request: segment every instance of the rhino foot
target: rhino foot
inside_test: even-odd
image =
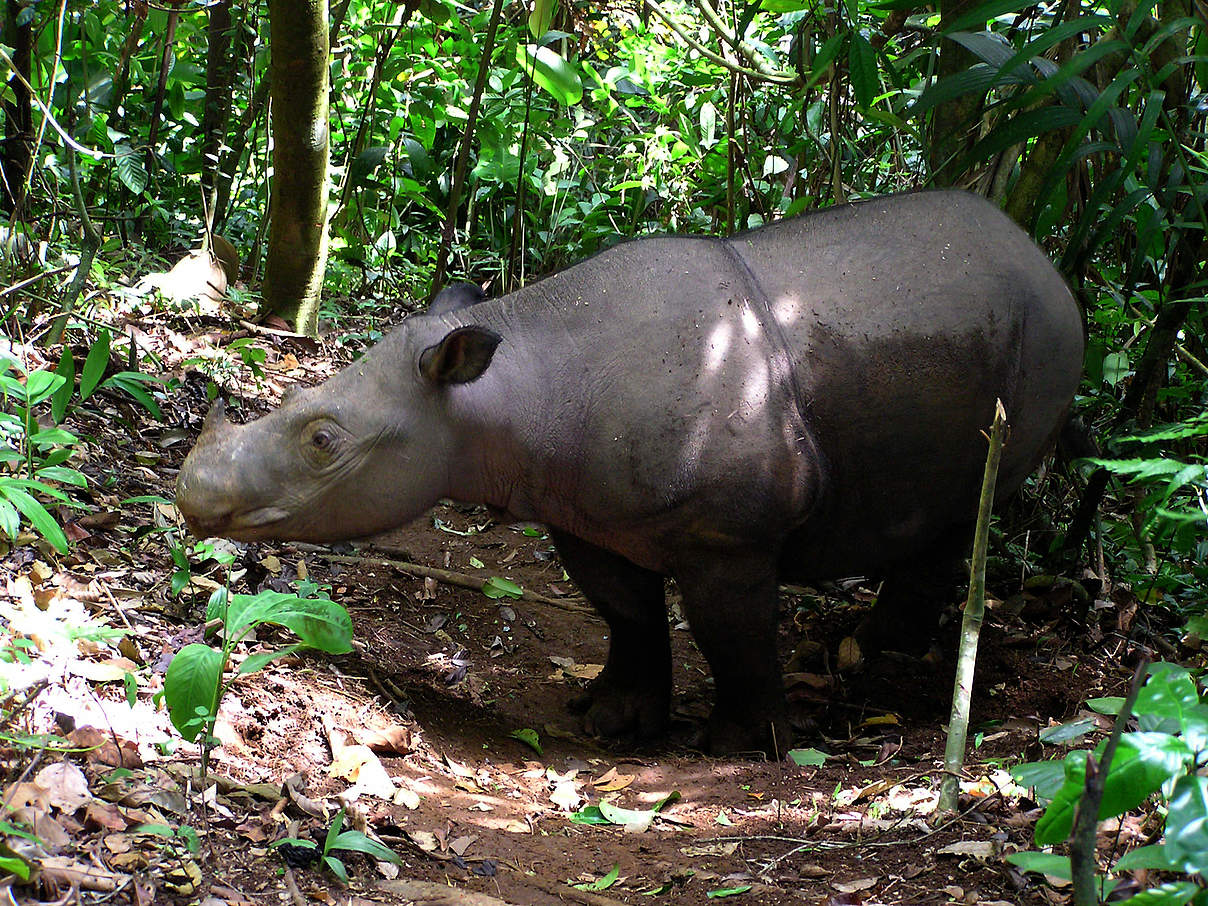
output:
[[[581,714],[584,731],[593,736],[647,739],[663,735],[669,725],[670,692],[661,693],[648,684],[637,684],[613,681],[605,671],[586,690],[568,701],[568,709]]]
[[[746,753],[764,753],[772,759],[783,759],[792,744],[792,736],[782,705],[777,703],[766,708],[747,710],[741,713],[728,713],[722,708],[715,708],[706,727],[702,731],[697,741],[698,747],[716,756]]]

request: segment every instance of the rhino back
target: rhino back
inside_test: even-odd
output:
[[[654,568],[664,568],[684,551],[712,545],[785,543],[789,571],[817,577],[874,570],[925,547],[947,528],[971,520],[986,449],[981,433],[1001,397],[1013,426],[999,488],[1012,491],[1034,465],[1072,398],[1083,358],[1080,319],[1067,289],[1042,252],[995,207],[963,192],[933,192],[879,199],[783,221],[726,240],[660,237],[627,242],[508,296],[444,317],[448,324],[480,322],[506,338],[478,392],[507,399],[526,473],[512,512],[539,519]]]

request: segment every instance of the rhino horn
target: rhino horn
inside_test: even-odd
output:
[[[212,405],[203,422],[200,438],[216,437],[230,424],[225,415],[225,406],[222,399],[218,397]]]

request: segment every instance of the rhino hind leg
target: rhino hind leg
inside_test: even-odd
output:
[[[961,567],[972,539],[972,527],[962,525],[947,532],[925,552],[908,564],[903,564],[886,574],[875,604],[856,632],[856,638],[864,655],[876,655],[886,650],[918,655],[926,651],[937,635],[940,618],[946,606],[956,601],[960,584],[968,581],[968,572]]]
[[[671,697],[671,653],[664,592],[664,580],[660,574],[644,569],[619,556],[562,532],[550,531],[565,569],[609,627],[610,645],[605,667],[584,693],[570,700],[570,709],[583,714],[583,728],[590,734],[609,737],[648,738],[664,734],[668,728]]]
[[[780,663],[776,647],[776,628],[778,617],[778,592],[775,551],[736,553],[710,551],[676,572],[676,580],[683,594],[685,611],[695,639],[710,665],[715,684],[715,703],[709,722],[706,746],[713,754],[762,751],[774,757],[783,757],[790,744]]]

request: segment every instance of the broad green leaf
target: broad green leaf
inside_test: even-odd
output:
[[[522,742],[535,751],[538,756],[543,756],[543,749],[541,745],[539,735],[536,730],[529,728],[522,728],[513,731],[509,736]]]
[[[594,805],[588,805],[583,807],[578,811],[571,814],[569,819],[574,823],[593,825],[608,825],[612,823],[602,813],[598,806]]]
[[[512,581],[505,578],[492,576],[485,581],[482,590],[483,594],[489,598],[496,599],[507,598],[518,599],[522,597],[523,593],[522,587]]]
[[[272,660],[287,656],[294,653],[302,647],[300,644],[293,644],[283,648],[260,653],[247,657],[240,665],[237,671],[238,675],[245,675],[257,672]]]
[[[90,349],[81,372],[80,383],[80,395],[81,401],[86,401],[92,394],[103,377],[109,362],[111,337],[109,331],[102,329]]]
[[[589,882],[569,885],[576,889],[586,891],[601,891],[610,888],[618,879],[620,875],[619,865],[615,865],[607,874],[593,882]]]
[[[39,447],[46,447],[58,444],[71,445],[78,442],[78,436],[62,428],[55,427],[35,432],[29,436],[28,441],[31,445]]]
[[[144,166],[142,156],[127,145],[117,145],[115,167],[119,179],[133,194],[138,195],[142,193],[148,184],[148,175]]]
[[[243,628],[261,622],[283,626],[297,635],[303,645],[334,654],[351,652],[352,624],[347,611],[340,605],[326,599],[306,599],[283,593],[266,591],[256,595],[232,595],[227,618],[229,632],[234,636]]]
[[[819,766],[823,765],[829,756],[815,748],[808,748],[804,749],[793,749],[788,752],[788,757],[796,764],[800,766]]]
[[[87,487],[87,478],[77,470],[62,466],[46,466],[38,469],[35,473],[40,480],[55,481],[75,487]]]
[[[63,530],[42,504],[15,482],[7,482],[0,486],[0,493],[24,515],[36,532],[44,538],[61,554],[68,553],[68,542]]]
[[[1128,733],[1122,737],[1104,783],[1104,792],[1098,816],[1099,820],[1119,815],[1135,807],[1161,788],[1166,780],[1179,773],[1192,754],[1184,742],[1167,734],[1153,733]],[[1064,842],[1069,836],[1076,807],[1084,792],[1086,751],[1069,753],[1064,762],[1065,782],[1036,825],[1035,838],[1038,845],[1051,845]]]
[[[1208,873],[1208,778],[1192,774],[1184,774],[1176,779],[1170,800],[1166,823],[1166,849],[1172,862],[1179,866],[1179,870],[1194,874]]]
[[[1202,888],[1193,882],[1185,881],[1176,881],[1166,883],[1143,891],[1126,900],[1116,902],[1117,906],[1183,906],[1191,901],[1202,892]]]
[[[1119,696],[1110,696],[1087,700],[1087,705],[1091,710],[1101,714],[1110,715],[1117,715],[1122,707],[1124,702],[1124,698]]]
[[[1095,719],[1087,717],[1079,719],[1056,726],[1043,729],[1039,734],[1040,741],[1049,744],[1062,744],[1072,742],[1082,738],[1095,730],[1097,725]]]
[[[39,370],[28,374],[24,392],[25,403],[31,407],[45,400],[57,391],[65,382],[64,377],[54,372]]]
[[[582,96],[582,87],[580,78],[571,65],[556,52],[548,47],[539,47],[530,44],[517,46],[516,51],[517,60],[524,72],[532,78],[544,90],[560,103],[567,106],[578,103]]]
[[[528,18],[528,26],[529,32],[533,39],[539,41],[549,29],[555,9],[555,0],[533,0],[533,6]]]
[[[1072,876],[1071,864],[1069,856],[1028,851],[1012,853],[1006,856],[1006,861],[1017,866],[1024,871],[1042,874],[1065,880],[1071,880]]]
[[[193,742],[204,731],[206,721],[215,717],[222,676],[223,657],[221,652],[204,644],[195,643],[183,647],[173,658],[168,667],[164,682],[164,697],[172,723],[186,741]]]
[[[876,52],[866,38],[857,30],[853,29],[850,34],[848,57],[850,75],[853,91],[860,106],[864,108],[871,106],[880,88],[878,76]]]
[[[389,146],[379,145],[367,148],[360,152],[353,160],[349,166],[348,183],[353,188],[365,185],[372,174],[385,159],[390,150]]]
[[[706,892],[707,898],[725,898],[744,894],[752,889],[752,885],[741,885],[730,887],[713,889]]]
[[[1118,872],[1139,869],[1167,871],[1180,871],[1178,865],[1172,858],[1164,843],[1139,847],[1126,853],[1116,864],[1114,870]]]
[[[56,425],[61,423],[65,417],[70,401],[75,389],[75,363],[69,345],[64,344],[55,373],[61,376],[64,382],[52,396],[51,405],[52,418]]]

